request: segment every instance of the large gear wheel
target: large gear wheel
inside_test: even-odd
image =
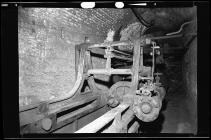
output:
[[[110,107],[115,107],[120,103],[123,101],[123,96],[128,93],[129,93],[130,88],[131,86],[131,82],[125,81],[120,81],[111,86],[110,90],[109,88],[108,103]]]

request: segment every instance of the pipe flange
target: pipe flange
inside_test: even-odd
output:
[[[134,102],[133,106],[133,110],[136,116],[141,120],[145,122],[150,122],[155,120],[158,116],[162,105],[162,101],[161,100],[160,101],[158,96],[151,97],[147,96],[145,97],[139,96],[141,97],[137,97],[137,98]]]

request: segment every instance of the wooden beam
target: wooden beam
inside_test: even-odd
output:
[[[119,116],[116,118],[115,117],[116,122],[115,120],[112,125],[107,128],[107,129],[102,132],[103,133],[127,133],[127,131],[128,125],[135,116],[134,117],[134,113],[132,109],[127,109],[129,110],[125,111],[124,115],[123,113],[120,119],[118,118]]]
[[[137,132],[137,131],[139,127],[139,124],[136,120],[130,128],[129,127],[128,133],[133,133]]]
[[[85,126],[79,130],[74,133],[96,133],[98,131],[110,122],[120,113],[127,109],[130,106],[127,104],[120,104],[119,106],[109,111],[102,116],[98,118],[92,122]]]

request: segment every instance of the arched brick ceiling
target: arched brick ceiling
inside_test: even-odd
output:
[[[31,19],[38,19],[34,22],[40,22],[40,24],[48,24],[53,27],[59,27],[61,26],[70,27],[70,29],[76,29],[80,32],[87,33],[87,32],[92,33],[99,35],[106,35],[109,29],[113,29],[117,30],[121,26],[125,26],[129,23],[134,22],[138,20],[134,15],[131,9],[124,9],[102,8],[91,9],[73,8],[29,8],[27,13],[34,17]],[[196,14],[196,8],[192,7],[193,8],[135,8],[135,10],[138,14],[138,15],[143,17],[146,21],[154,23],[153,26],[159,27],[167,32],[171,32],[179,29],[180,25],[186,21],[191,20]],[[86,25],[86,28],[82,29],[82,25]]]
[[[196,7],[186,7],[182,8],[134,8],[137,14],[147,21],[148,23],[152,23],[152,26],[155,26],[161,28],[163,31],[168,32],[172,32],[178,30],[183,23],[194,19],[195,17],[196,19]]]
[[[74,28],[81,32],[92,32],[96,34],[106,35],[109,29],[117,29],[121,26],[126,24],[127,22],[131,22],[131,18],[134,22],[134,16],[130,9],[120,9],[102,8],[92,9],[72,8],[30,8],[26,10],[28,10],[28,14],[34,18],[31,19],[36,19],[35,23],[36,22],[40,22],[40,24],[49,24],[52,28],[55,27],[62,26],[69,27],[70,29]],[[82,29],[82,25],[86,25],[86,29]],[[34,21],[31,21],[29,18],[29,23]]]

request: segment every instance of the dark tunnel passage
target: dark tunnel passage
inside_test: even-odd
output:
[[[55,99],[65,94],[73,88],[76,79],[75,64],[75,46],[84,42],[84,38],[88,36],[90,43],[96,43],[103,42],[106,38],[107,32],[111,29],[116,31],[114,41],[127,39],[132,40],[140,34],[143,35],[157,37],[166,35],[168,33],[172,33],[176,35],[183,34],[182,37],[168,39],[158,40],[157,43],[163,50],[162,58],[156,59],[157,63],[155,70],[156,73],[163,73],[160,77],[160,81],[164,86],[166,90],[166,94],[162,106],[161,111],[157,119],[151,122],[145,122],[139,121],[140,124],[139,133],[197,133],[197,42],[196,7],[190,8],[182,8],[134,9],[127,9],[121,10],[104,8],[95,10],[88,10],[69,8],[60,8],[56,9],[52,8],[19,8],[18,28],[19,42],[19,106],[26,106],[34,103],[38,103],[50,99]],[[108,90],[114,84],[119,81],[125,81],[126,77],[113,75],[112,77],[107,76],[97,75],[94,78],[98,88]],[[104,68],[105,64],[104,58],[94,54],[92,57],[93,68]],[[142,16],[142,18],[153,24],[152,27],[145,31],[145,27],[141,24],[137,16]],[[144,54],[144,65],[151,65],[152,61],[147,61],[152,58],[149,54]],[[123,65],[123,68],[133,64],[128,62]],[[115,61],[116,67],[119,67],[120,61]],[[188,21],[192,23],[181,26]],[[180,26],[183,29],[180,31]],[[121,30],[124,33],[120,34]]]
[[[191,92],[187,90],[188,86],[190,86],[194,89],[192,93],[196,93],[197,87],[196,83],[194,83],[196,71],[195,72],[196,66],[197,65],[193,64],[193,60],[196,59],[196,45],[194,44],[190,44],[192,45],[189,51],[184,54],[183,58],[180,62],[176,62],[177,64],[161,70],[165,70],[165,75],[161,76],[161,80],[166,86],[167,93],[163,101],[161,112],[158,118],[154,121],[149,123],[141,122],[142,126],[139,131],[146,133],[196,133],[197,131],[197,118],[196,97],[194,97]],[[183,78],[184,74],[182,73],[190,73],[189,77]],[[192,59],[186,57],[191,53],[191,55]],[[192,81],[192,85],[188,82]],[[184,63],[186,64],[188,65],[184,65]]]
[[[157,66],[157,71],[164,73],[161,77],[161,82],[164,83],[165,87],[167,91],[166,95],[163,101],[161,112],[158,118],[154,121],[149,123],[141,122],[140,132],[149,133],[197,133],[197,62],[197,38],[193,38],[191,43],[187,44],[190,45],[185,47],[189,48],[182,53],[178,55],[172,55],[168,58],[165,59],[166,63],[167,64],[163,65]],[[195,24],[188,28],[194,29]]]

